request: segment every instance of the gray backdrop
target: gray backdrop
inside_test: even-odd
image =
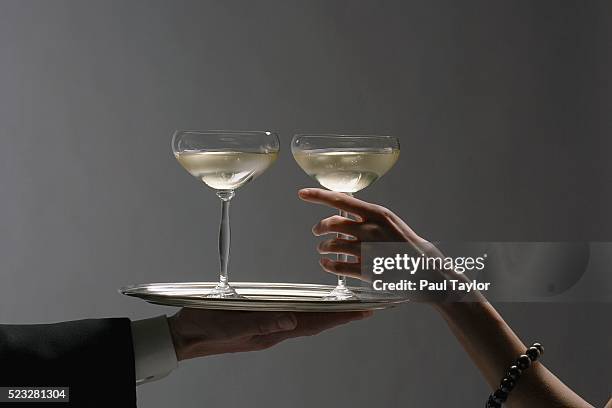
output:
[[[269,172],[239,192],[234,203],[231,278],[240,280],[333,282],[333,278],[319,271],[310,226],[331,211],[299,202],[295,189],[314,184],[291,159],[289,144],[293,130],[356,130],[396,134],[402,141],[402,157],[392,172],[360,196],[389,206],[425,237],[440,240],[612,240],[610,140],[611,122],[610,2],[600,1],[423,1],[0,1],[0,322],[47,322],[96,316],[127,316],[139,318],[172,311],[117,295],[116,288],[135,282],[209,280],[217,276],[218,199],[178,166],[169,149],[173,128],[277,129],[281,134],[282,155]],[[314,337],[286,343],[265,352],[221,356],[183,363],[169,378],[137,389],[142,407],[265,407],[398,407],[481,406],[489,390],[440,318],[429,307],[415,304],[376,314],[374,318]],[[611,391],[610,303],[575,304],[501,304],[498,308],[525,341],[541,340],[547,347],[546,365],[593,404],[602,405]]]

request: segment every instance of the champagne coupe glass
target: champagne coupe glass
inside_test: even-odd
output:
[[[179,130],[174,133],[172,140],[172,150],[179,163],[193,176],[215,190],[222,203],[222,209],[219,236],[220,276],[218,284],[207,297],[220,298],[241,298],[228,282],[228,268],[230,249],[230,238],[229,207],[236,190],[257,177],[269,168],[276,159],[279,151],[279,140],[277,134],[269,131],[235,131],[225,130],[185,131]]]
[[[367,135],[323,134],[296,134],[293,138],[291,148],[295,160],[306,173],[327,189],[352,195],[368,186],[384,175],[395,163],[399,157],[400,149],[398,138],[390,136]],[[338,284],[334,290],[324,297],[325,300],[356,300],[357,296],[346,287],[346,277],[338,275]],[[344,254],[337,254],[337,260],[347,262],[348,256]],[[348,214],[340,209],[340,216],[348,218]],[[337,234],[338,238],[350,238],[342,234]]]

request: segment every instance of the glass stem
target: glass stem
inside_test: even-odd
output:
[[[338,279],[338,283],[337,288],[346,288],[347,279],[346,276],[340,276],[339,274]],[[337,261],[343,262],[347,262],[348,260],[348,255],[344,254],[337,254]],[[350,218],[347,212],[343,210],[339,210],[339,215],[342,217],[346,218]],[[337,238],[340,239],[348,239],[349,237],[343,234],[339,233],[337,233]],[[345,194],[352,196],[351,192]]]
[[[228,286],[228,268],[230,252],[230,229],[229,212],[230,202],[235,193],[233,190],[223,190],[217,192],[217,196],[222,200],[222,209],[219,233],[219,245],[220,267],[220,279],[219,286],[223,287]]]

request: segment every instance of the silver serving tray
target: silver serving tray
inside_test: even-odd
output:
[[[119,290],[121,294],[140,298],[150,303],[170,306],[209,309],[224,310],[257,311],[330,312],[374,310],[389,308],[408,301],[409,300],[390,292],[376,291],[372,289],[363,287],[349,287],[358,296],[359,300],[331,301],[322,299],[335,287],[330,285],[281,283],[241,282],[230,283],[244,299],[229,299],[207,298],[208,293],[216,286],[217,282],[180,282],[178,283],[156,283],[140,284],[124,287]]]

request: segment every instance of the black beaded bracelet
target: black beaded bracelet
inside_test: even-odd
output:
[[[510,392],[515,386],[522,374],[522,372],[530,367],[532,362],[536,362],[544,353],[544,349],[542,345],[536,342],[526,350],[525,354],[519,356],[513,364],[508,370],[505,376],[501,381],[500,386],[495,392],[490,395],[485,405],[485,408],[499,408],[507,399]]]

